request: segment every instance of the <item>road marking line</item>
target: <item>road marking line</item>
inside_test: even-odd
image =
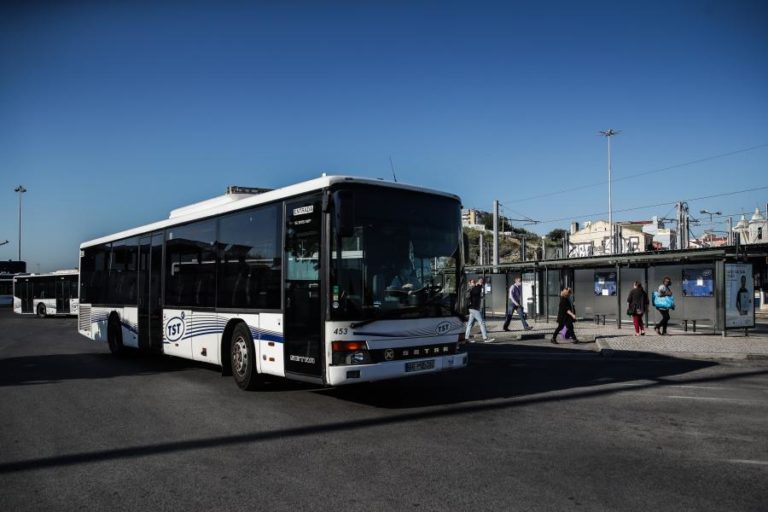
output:
[[[721,390],[730,389],[734,389],[732,388],[713,386],[703,386],[693,385],[673,384],[675,383],[671,384],[670,385],[677,388],[683,388],[704,389]]]
[[[753,460],[735,459],[726,459],[725,462],[740,464],[759,465],[761,465],[768,466],[768,461]]]
[[[765,402],[758,400],[737,399],[731,398],[707,397],[681,396],[671,395],[667,395],[666,398],[677,399],[701,400],[712,401],[736,402],[743,403],[757,403],[764,404]]]

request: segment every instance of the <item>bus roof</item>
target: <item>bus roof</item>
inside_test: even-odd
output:
[[[17,278],[33,278],[56,277],[62,277],[70,275],[77,276],[79,273],[79,271],[75,269],[68,269],[64,270],[58,270],[50,272],[44,273],[22,273],[13,275],[12,277]]]
[[[272,202],[326,188],[339,183],[349,183],[362,184],[434,194],[439,195],[460,201],[458,196],[448,193],[411,185],[361,177],[343,176],[322,176],[322,177],[254,195],[250,194],[227,194],[187,206],[173,209],[168,219],[159,221],[81,243],[80,248],[84,248],[126,238],[209,217]]]

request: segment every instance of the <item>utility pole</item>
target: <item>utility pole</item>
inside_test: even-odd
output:
[[[493,260],[494,272],[498,272],[499,258],[499,201],[494,199],[493,208]]]
[[[19,194],[19,211],[18,218],[19,222],[18,241],[18,261],[21,261],[21,256],[22,234],[22,194],[28,191],[20,184],[14,191]]]
[[[679,243],[678,249],[686,249],[689,247],[690,231],[690,227],[689,208],[687,202],[679,202],[676,204],[677,212],[677,223],[678,231],[677,238]],[[694,222],[696,223],[699,221],[694,218]]]
[[[598,132],[602,135],[607,138],[608,142],[608,213],[609,235],[610,236],[609,245],[612,254],[615,253],[615,249],[613,232],[612,213],[612,171],[611,148],[611,137],[617,135],[622,132],[608,128],[608,130]]]
[[[732,217],[728,217],[727,220],[728,228],[727,241],[727,245],[730,246],[734,245],[733,227],[732,222]]]
[[[479,258],[480,262],[479,262],[481,266],[485,264],[485,257],[484,252],[485,246],[484,239],[484,235],[481,233],[479,236]]]

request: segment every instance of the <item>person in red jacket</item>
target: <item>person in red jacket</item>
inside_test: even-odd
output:
[[[632,289],[629,294],[627,299],[628,307],[628,313],[630,313],[632,317],[635,330],[635,336],[641,335],[645,335],[645,331],[643,321],[643,316],[648,309],[649,303],[649,299],[647,294],[642,285],[639,281],[635,281]]]

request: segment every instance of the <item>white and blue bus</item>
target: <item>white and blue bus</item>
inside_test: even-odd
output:
[[[116,355],[130,347],[211,363],[232,374],[240,389],[254,389],[269,375],[332,386],[457,369],[467,365],[461,309],[463,305],[463,246],[458,196],[401,184],[361,178],[327,176],[275,190],[229,188],[226,195],[172,211],[166,220],[83,243],[80,252],[80,298],[79,333],[107,344]]]
[[[13,304],[14,312],[18,314],[25,314],[36,315],[40,317],[77,315],[79,303],[78,296],[78,272],[74,270],[63,270],[50,273],[36,274],[21,274],[13,277]]]
[[[10,274],[0,273],[0,306],[13,306],[13,279],[14,275]]]

